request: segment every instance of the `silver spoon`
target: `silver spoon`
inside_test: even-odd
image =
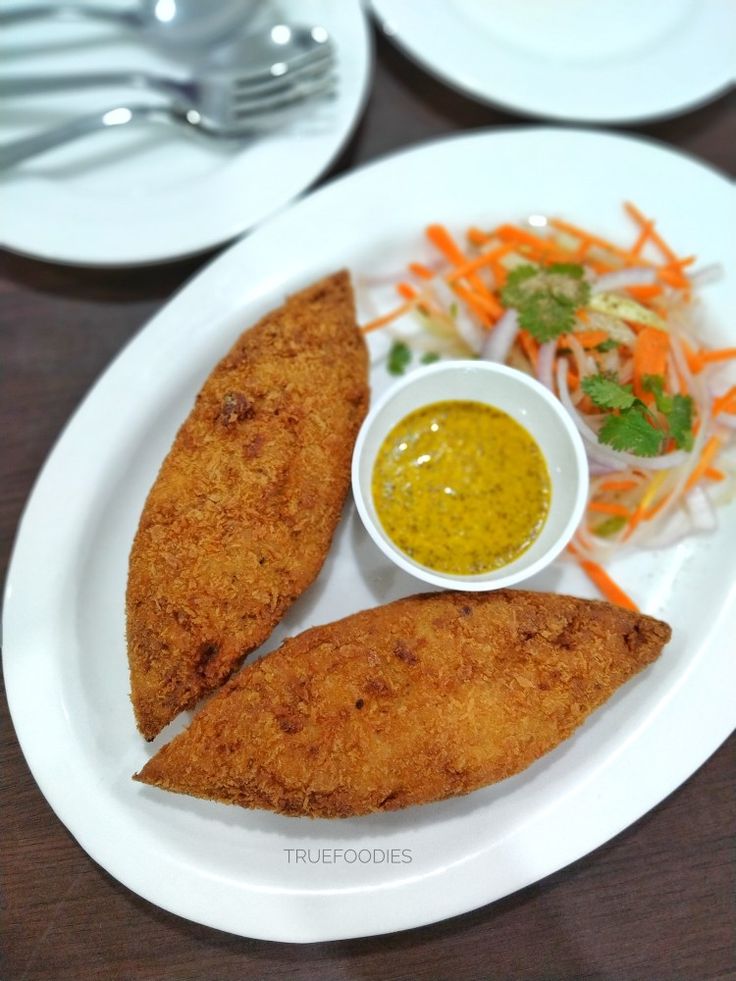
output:
[[[199,106],[210,104],[210,89],[218,93],[236,87],[240,98],[278,96],[288,92],[294,83],[324,77],[334,65],[334,48],[326,30],[321,27],[278,24],[261,31],[235,39],[214,49],[205,57],[193,62],[187,78],[176,78],[137,70],[31,76],[0,77],[0,97],[25,96],[38,93],[66,91],[111,86],[124,86],[161,92]]]
[[[141,34],[147,39],[163,47],[190,47],[203,48],[235,31],[252,16],[252,5],[240,0],[143,0],[117,8],[104,3],[87,3],[74,0],[63,0],[57,3],[52,2],[28,6],[19,5],[8,7],[0,11],[0,28],[51,17],[56,18],[89,19],[114,24]]]

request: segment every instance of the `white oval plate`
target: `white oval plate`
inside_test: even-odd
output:
[[[557,3],[552,0],[434,0],[430,13],[424,0],[371,0],[385,32],[426,69],[446,83],[475,98],[519,112],[547,118],[605,123],[642,121],[684,112],[718,96],[734,83],[736,64],[736,12],[728,0],[566,0]]]
[[[326,26],[337,49],[337,97],[327,102],[303,107],[283,129],[238,148],[164,125],[151,124],[100,133],[27,161],[0,176],[0,244],[13,251],[54,262],[95,266],[139,265],[175,259],[200,252],[236,237],[291,201],[311,185],[336,157],[351,134],[365,103],[371,74],[370,38],[361,0],[252,0],[247,30],[282,21]],[[131,68],[184,76],[187,68],[159,52],[146,47],[113,27],[86,22],[46,20],[4,30],[0,48],[2,76],[82,72]],[[0,110],[0,143],[56,125],[72,117],[127,104],[160,101],[160,97],[123,87],[5,99]]]
[[[533,129],[463,136],[407,151],[342,178],[277,216],[219,257],[172,300],[115,360],[73,417],[42,471],[23,516],[8,577],[4,611],[4,668],[10,707],[20,743],[43,794],[83,848],[113,876],[151,902],[185,917],[238,935],[297,942],[346,938],[416,927],[484,905],[547,875],[599,846],[663,799],[715,750],[736,724],[736,667],[731,643],[736,626],[736,506],[721,511],[719,533],[616,563],[612,571],[648,612],[671,621],[675,637],[657,663],[622,689],[569,740],[520,775],[462,798],[388,814],[336,821],[295,819],[167,794],[135,783],[129,778],[173,732],[146,746],[136,730],[129,700],[124,631],[124,599],[128,554],[145,496],[200,383],[241,331],[290,292],[347,263],[357,278],[394,271],[411,257],[422,257],[423,227],[434,219],[456,227],[555,212],[617,238],[631,235],[619,205],[628,197],[657,218],[674,247],[707,263],[729,258],[736,215],[733,188],[719,175],[669,150],[631,139],[587,132]],[[421,590],[421,584],[393,566],[367,537],[350,502],[322,574],[265,645],[270,650],[288,634]],[[558,562],[530,581],[534,588],[595,595],[576,567]],[[707,309],[720,342],[736,304],[733,274],[707,291]],[[377,339],[372,380],[374,393],[389,384]]]

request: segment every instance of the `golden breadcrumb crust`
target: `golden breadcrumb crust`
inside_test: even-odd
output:
[[[286,303],[244,333],[208,377],[163,464],[146,502],[130,556],[127,596],[127,632],[132,698],[139,728],[149,741],[179,712],[222,683],[245,657],[266,639],[291,603],[313,582],[327,554],[349,486],[352,448],[369,402],[367,351],[357,325],[349,275],[342,271],[289,298]]]
[[[414,596],[305,632],[236,675],[197,715],[188,730],[174,738],[147,763],[135,779],[164,789],[290,815],[345,817],[421,804],[469,792],[523,770],[566,738],[625,682],[658,656],[671,634],[668,624],[605,603],[558,595],[518,591],[500,591],[482,594],[442,593]]]

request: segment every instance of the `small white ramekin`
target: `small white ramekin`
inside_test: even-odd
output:
[[[519,371],[496,363],[469,360],[440,362],[414,371],[391,387],[372,407],[363,424],[356,441],[352,463],[352,488],[358,512],[367,531],[376,544],[397,566],[425,582],[448,589],[479,591],[511,586],[531,577],[549,564],[567,545],[583,515],[588,493],[588,465],[581,437],[560,401],[538,381]],[[522,555],[499,569],[476,575],[455,575],[438,572],[416,562],[395,546],[381,526],[372,497],[372,473],[377,453],[389,431],[408,414],[426,405],[447,400],[467,400],[481,402],[506,412],[534,437],[546,461],[551,481],[550,510],[540,535]]]

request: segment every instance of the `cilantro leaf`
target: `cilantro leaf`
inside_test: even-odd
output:
[[[611,337],[595,346],[595,350],[601,353],[605,353],[621,346],[621,342],[618,341]]]
[[[420,359],[420,364],[426,365],[434,363],[440,360],[440,356],[437,352],[427,351]]]
[[[583,282],[584,274],[584,269],[582,265],[573,263],[554,263],[545,268],[548,273],[554,276],[555,274],[573,278]]]
[[[623,386],[612,378],[603,374],[589,376],[582,380],[582,387],[584,391],[596,405],[602,408],[617,409],[629,409],[638,401],[631,391],[631,386]]]
[[[404,343],[400,341],[395,341],[389,352],[387,363],[388,372],[394,375],[404,375],[411,360],[411,352],[408,346]]]
[[[693,423],[693,401],[691,397],[675,394],[672,398],[672,406],[671,411],[666,413],[671,435],[679,449],[690,451],[693,446],[694,439],[692,427]]]
[[[625,451],[645,457],[658,455],[662,449],[663,433],[651,424],[649,415],[645,407],[637,403],[618,415],[610,415],[606,419],[598,434],[599,443],[610,445],[614,450]]]
[[[590,288],[584,277],[583,266],[570,263],[556,263],[544,268],[527,265],[519,266],[509,273],[506,284],[501,292],[501,299],[506,307],[515,308],[519,313],[519,322],[538,342],[548,341],[573,328],[575,310],[589,302]]]
[[[538,341],[542,343],[553,339],[563,333],[569,332],[574,326],[575,308],[566,303],[560,301],[551,294],[537,294],[526,301],[524,306],[519,309],[519,323],[525,329]]]
[[[501,297],[505,306],[519,309],[529,298],[530,281],[538,277],[539,271],[536,266],[526,265],[520,265],[508,273],[506,283],[501,292]]]
[[[688,451],[692,449],[694,439],[692,430],[693,416],[693,401],[691,397],[678,394],[669,396],[664,393],[664,379],[657,375],[647,375],[642,380],[642,387],[654,395],[656,407],[665,417],[670,433],[677,447]]]
[[[646,391],[654,395],[656,405],[658,410],[664,414],[670,413],[672,406],[672,399],[664,393],[664,379],[658,375],[645,375],[642,379],[642,388]]]

